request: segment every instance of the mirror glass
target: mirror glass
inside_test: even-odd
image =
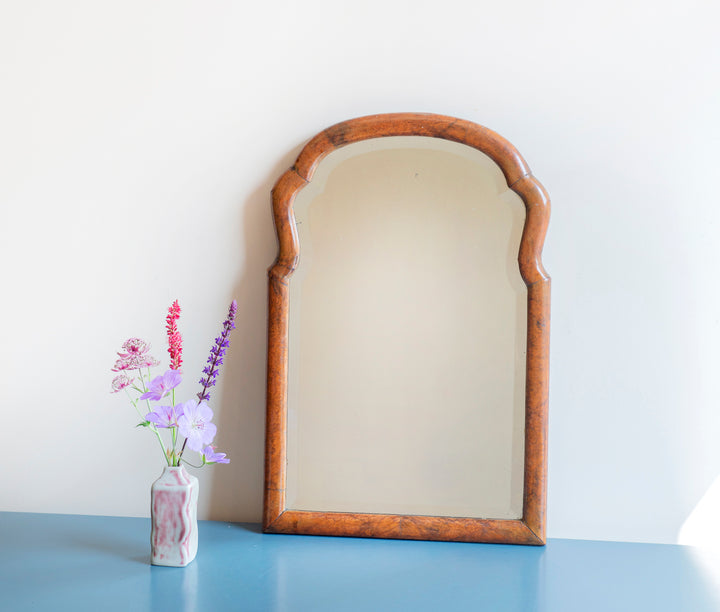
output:
[[[485,154],[465,145],[435,138],[412,136],[367,139],[335,150],[322,160],[311,182],[298,193],[293,206],[300,248],[299,264],[289,280],[286,508],[296,510],[512,519],[522,517],[524,453],[527,289],[519,273],[518,252],[526,212],[522,199],[509,189],[500,168]]]

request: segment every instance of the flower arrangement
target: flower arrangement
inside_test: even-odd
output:
[[[113,380],[111,385],[113,394],[124,389],[142,421],[137,426],[149,429],[157,438],[168,466],[177,467],[183,462],[195,467],[218,463],[230,463],[225,453],[216,452],[215,447],[211,444],[217,431],[216,425],[212,423],[213,413],[208,404],[210,397],[209,389],[214,386],[229,343],[229,334],[235,327],[234,321],[238,304],[233,300],[220,334],[215,340],[199,383],[202,388],[196,398],[177,404],[175,400],[175,390],[182,381],[182,338],[177,326],[181,310],[176,299],[167,311],[166,326],[170,359],[169,369],[159,376],[151,377],[150,369],[161,363],[150,354],[150,345],[140,338],[130,338],[124,343],[112,370],[119,373]],[[198,466],[189,462],[183,457],[186,447],[200,454],[202,463]],[[170,441],[165,443],[160,430],[169,430]],[[144,415],[140,408],[141,401],[146,401],[148,412]],[[180,438],[184,439],[179,449]]]

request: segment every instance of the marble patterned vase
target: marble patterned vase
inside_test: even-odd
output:
[[[153,483],[151,490],[151,516],[152,520],[151,543],[151,563],[155,565],[183,567],[189,564],[196,556],[198,544],[197,508],[199,486],[197,478],[189,474],[184,467],[165,467],[160,478]]]

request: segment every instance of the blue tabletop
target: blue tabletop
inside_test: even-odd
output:
[[[424,610],[553,611],[720,611],[720,599],[712,564],[701,563],[693,549],[679,546],[550,539],[545,547],[381,540],[262,534],[258,525],[199,522],[200,545],[196,560],[185,568],[152,567],[149,563],[150,519],[15,513],[0,513],[0,611],[17,612],[28,610],[157,611],[365,611]]]

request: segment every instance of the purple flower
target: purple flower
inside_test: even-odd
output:
[[[204,458],[204,462],[209,464],[216,463],[222,463],[226,464],[231,461],[226,457],[226,453],[216,453],[215,450],[216,447],[212,445],[207,445],[201,452]]]
[[[133,384],[134,378],[127,375],[123,373],[119,375],[114,378],[111,384],[112,388],[112,393],[116,393],[125,388]]]
[[[177,406],[159,406],[154,412],[148,413],[145,417],[146,420],[153,423],[160,428],[168,428],[178,426],[178,418],[183,415],[183,408],[181,404]]]
[[[200,452],[204,445],[208,445],[213,439],[216,433],[216,427],[211,421],[213,413],[207,403],[191,400],[184,403],[180,406],[184,414],[178,417],[178,430],[186,439],[186,443],[189,448],[195,451]]]
[[[234,299],[229,307],[228,318],[224,321],[222,331],[220,336],[216,338],[207,361],[207,365],[203,370],[205,376],[201,378],[199,382],[203,387],[201,392],[196,395],[200,401],[209,400],[210,396],[208,389],[216,384],[216,379],[219,373],[219,367],[223,362],[224,355],[229,344],[229,335],[231,330],[235,328],[234,320],[237,312],[237,303]]]
[[[165,372],[162,376],[158,376],[150,382],[148,391],[140,396],[140,399],[149,399],[155,401],[159,400],[169,394],[170,391],[179,385],[182,379],[179,372],[171,369]]]

